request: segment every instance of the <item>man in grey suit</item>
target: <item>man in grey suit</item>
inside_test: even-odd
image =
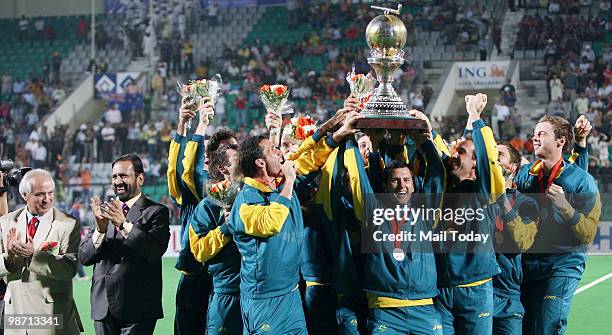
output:
[[[125,155],[112,162],[112,182],[115,193],[118,198],[101,203],[100,199],[96,197],[92,198],[91,203],[96,226],[81,243],[79,250],[79,257],[84,266],[95,265],[91,293],[91,315],[97,335],[153,334],[157,319],[163,318],[162,303],[162,269],[161,258],[167,248],[170,236],[169,227],[169,209],[141,194],[141,188],[144,182],[144,172],[142,162],[137,155]]]
[[[7,284],[4,313],[8,321],[13,316],[37,314],[49,317],[60,314],[62,326],[54,321],[52,326],[45,320],[46,326],[38,327],[28,319],[17,329],[17,323],[7,321],[4,325],[6,334],[57,334],[79,334],[83,329],[73,297],[72,280],[76,273],[78,264],[77,255],[80,238],[79,221],[54,207],[54,190],[55,186],[52,176],[46,170],[36,169],[25,173],[18,190],[26,202],[26,207],[0,217],[0,275]]]

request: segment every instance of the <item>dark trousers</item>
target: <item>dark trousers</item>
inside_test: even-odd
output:
[[[174,326],[174,335],[204,334],[206,327],[206,319],[210,296],[212,289],[212,284],[210,276],[194,275],[189,275],[181,274],[181,276],[177,290],[176,297],[176,310]]]
[[[94,321],[94,327],[96,335],[152,335],[154,331],[157,320],[156,319],[148,320],[144,320],[136,322],[131,322],[119,320],[113,317],[109,311],[106,317],[100,321]]]

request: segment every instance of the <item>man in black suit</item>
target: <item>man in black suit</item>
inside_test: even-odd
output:
[[[112,162],[112,180],[114,191],[118,198],[102,203],[98,197],[91,198],[91,204],[96,226],[81,243],[79,250],[80,261],[86,266],[94,265],[94,271],[91,295],[91,314],[97,335],[153,334],[157,319],[163,318],[162,303],[162,269],[161,258],[167,248],[170,236],[169,227],[169,209],[141,194],[141,188],[144,182],[144,172],[142,162],[137,155],[125,155]]]

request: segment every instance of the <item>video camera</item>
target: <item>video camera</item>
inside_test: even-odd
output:
[[[31,167],[26,167],[18,169],[13,170],[14,164],[12,160],[0,160],[0,171],[4,173],[3,182],[4,187],[8,190],[12,187],[18,188],[21,181],[24,175],[32,169]]]

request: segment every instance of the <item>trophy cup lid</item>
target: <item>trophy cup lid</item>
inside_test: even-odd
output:
[[[407,31],[405,26],[401,19],[391,13],[399,15],[402,6],[400,3],[397,10],[373,6],[371,8],[384,10],[384,14],[375,17],[368,25],[366,29],[366,40],[369,47],[372,51],[372,55],[376,57],[402,57],[402,50],[406,43],[407,39]]]

